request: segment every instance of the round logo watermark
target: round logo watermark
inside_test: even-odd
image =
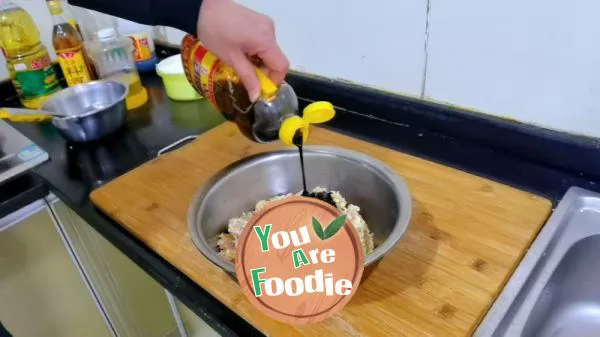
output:
[[[337,313],[349,302],[360,282],[364,267],[364,255],[358,233],[342,212],[326,202],[314,198],[294,196],[268,205],[251,219],[241,234],[237,249],[236,274],[244,293],[257,308],[274,319],[290,324],[301,324],[312,323],[323,320]]]

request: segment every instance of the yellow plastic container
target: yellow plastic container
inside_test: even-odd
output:
[[[178,101],[187,101],[198,100],[203,98],[191,85],[188,81],[185,75],[180,54],[176,54],[167,58],[158,63],[156,67],[157,74],[162,78],[166,93],[170,99]]]

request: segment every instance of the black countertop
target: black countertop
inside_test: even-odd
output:
[[[594,140],[578,138],[564,140],[562,135],[548,137],[548,131],[517,127],[483,117],[476,117],[408,99],[322,80],[291,75],[289,81],[298,93],[302,105],[313,100],[328,99],[336,105],[338,115],[329,128],[405,152],[448,165],[548,197],[556,203],[570,186],[578,186],[598,191],[600,184],[597,176],[583,173],[579,166],[551,165],[546,162],[547,157],[536,157],[530,153],[524,153],[518,142],[536,140],[540,153],[546,154],[548,148],[571,147],[588,155],[598,155]],[[30,175],[22,178],[37,186],[41,180],[54,194],[175,296],[221,334],[247,336],[260,335],[255,329],[109,218],[93,207],[89,199],[90,191],[124,173],[155,157],[159,150],[189,135],[197,135],[223,122],[223,118],[206,101],[186,102],[171,102],[165,95],[160,79],[154,75],[145,75],[143,81],[149,92],[149,101],[147,105],[129,113],[127,125],[115,134],[99,142],[81,145],[67,143],[51,125],[13,124],[24,134],[50,154],[51,160],[35,169],[36,178]],[[506,130],[512,139],[498,138],[500,143],[493,143],[493,133],[488,130]],[[26,183],[21,184],[15,181],[10,189],[23,194],[29,190]],[[3,185],[0,194],[0,203],[12,200]],[[572,152],[565,153],[551,160],[568,160]],[[595,169],[590,162],[582,162],[582,169]],[[450,128],[444,132],[444,120]]]
[[[148,90],[149,100],[145,106],[129,112],[126,125],[116,133],[98,142],[85,144],[77,144],[66,142],[50,124],[11,124],[50,154],[50,161],[34,169],[36,175],[28,178],[38,180],[67,205],[168,290],[223,335],[258,335],[257,331],[181,273],[109,218],[95,208],[89,199],[89,193],[99,186],[155,157],[159,150],[187,136],[197,135],[225,121],[222,117],[206,100],[191,102],[173,102],[166,97],[161,81],[158,77],[151,75],[145,77],[143,83]],[[40,196],[31,196],[30,202],[36,200]],[[16,198],[6,202],[16,205]]]
[[[168,99],[165,94],[160,79],[155,76],[149,76],[143,81],[149,95],[149,101],[145,106],[129,112],[126,124],[122,129],[98,142],[88,143],[70,143],[61,136],[51,124],[11,124],[50,154],[50,162],[42,165],[34,170],[48,185],[55,194],[76,206],[89,204],[89,193],[96,188],[124,173],[155,157],[159,150],[186,136],[199,134],[225,121],[218,112],[211,107],[208,101],[182,102],[175,102]]]

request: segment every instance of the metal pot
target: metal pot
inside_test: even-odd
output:
[[[39,110],[19,109],[4,108],[0,114],[0,117],[16,122],[38,122],[50,119],[63,137],[72,142],[84,142],[97,140],[119,129],[125,123],[127,110],[125,99],[128,94],[128,86],[120,81],[99,80],[67,88],[53,95],[44,102]]]
[[[311,189],[318,186],[333,190],[337,190],[351,203],[361,208],[361,212],[374,236],[376,247],[365,259],[365,268],[373,265],[385,256],[401,238],[409,225],[412,209],[412,203],[409,191],[402,179],[393,171],[382,163],[366,155],[353,151],[330,147],[305,147],[304,156],[308,188]],[[302,180],[298,152],[294,148],[251,156],[239,161],[224,169],[206,183],[193,200],[188,212],[188,224],[192,239],[199,250],[214,263],[231,274],[235,276],[235,266],[218,255],[216,246],[217,236],[224,231],[230,218],[239,216],[242,212],[252,210],[257,202],[279,194],[294,193],[302,189]]]
[[[125,123],[127,110],[125,100],[128,93],[128,86],[121,82],[117,81],[99,80],[68,88],[54,95],[43,104],[41,109],[52,112],[57,112],[69,116],[62,118],[53,118],[52,123],[66,139],[75,142],[83,142],[97,140],[119,129]]]

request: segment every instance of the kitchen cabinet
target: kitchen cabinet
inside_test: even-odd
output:
[[[216,337],[220,336],[217,332],[213,330],[210,326],[194,313],[183,304],[176,300],[175,303],[186,333],[188,337]],[[175,337],[173,336],[167,336],[170,337]]]
[[[35,203],[10,216],[0,219],[0,320],[15,337],[61,336],[66,337],[209,337],[220,336],[195,314],[165,291],[162,287],[63,203],[52,197]]]
[[[99,234],[87,223],[61,202],[56,202],[51,206],[66,235],[71,246],[78,259],[87,278],[105,313],[110,324],[118,336],[127,337],[150,337],[179,336],[176,322],[165,292],[162,287],[133,262]]]
[[[59,336],[64,337],[108,337],[112,336],[95,301],[72,260],[50,215],[42,202],[39,202],[35,210],[27,216],[0,230],[0,319],[10,333],[17,337]]]
[[[173,337],[215,337],[220,336],[200,318],[181,303],[172,297],[173,305],[169,304],[169,296],[161,286],[86,223],[62,202],[58,202],[52,205],[53,210],[81,263],[83,268],[107,314],[112,325],[119,336],[144,337],[160,336]],[[180,323],[184,332],[177,329],[177,319]]]

